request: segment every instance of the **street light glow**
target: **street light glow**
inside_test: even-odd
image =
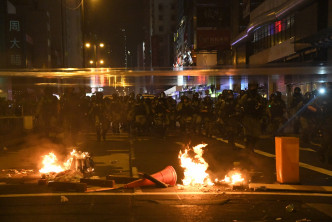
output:
[[[102,49],[104,47],[104,43],[100,43],[99,45]]]
[[[104,60],[100,60],[100,64],[104,64]]]
[[[91,44],[89,43],[87,43],[85,44],[86,48],[90,48]]]
[[[92,64],[95,62],[92,60],[90,60],[89,63]]]
[[[320,88],[319,91],[320,94],[325,94],[326,91],[325,88]]]

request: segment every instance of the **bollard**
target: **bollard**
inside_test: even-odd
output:
[[[299,183],[299,138],[293,137],[275,137],[275,144],[276,164],[277,182],[282,183]]]
[[[33,116],[24,116],[23,119],[23,126],[25,130],[32,130],[33,128]]]

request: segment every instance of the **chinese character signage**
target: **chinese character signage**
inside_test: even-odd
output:
[[[197,48],[200,50],[226,50],[230,48],[230,31],[226,29],[222,30],[197,30]]]
[[[218,6],[212,7],[201,6],[197,7],[197,26],[198,28],[207,27],[221,28],[222,27],[229,27],[230,23],[230,9],[227,7],[216,7]]]
[[[7,44],[6,42],[7,48],[7,66],[11,68],[19,68],[24,66],[23,53],[23,43],[22,32],[21,21],[15,16],[9,16],[7,22],[7,34],[8,32],[7,39]]]

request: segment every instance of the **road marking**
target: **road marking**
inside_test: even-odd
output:
[[[276,157],[274,156],[276,155],[272,154],[256,149],[254,149],[254,152],[258,154],[266,156],[272,158]]]
[[[63,196],[61,195],[68,196],[145,196],[152,195],[157,196],[157,195],[161,196],[174,195],[264,195],[299,196],[307,196],[328,197],[332,197],[332,194],[324,193],[314,193],[292,192],[286,192],[288,193],[282,192],[251,192],[231,191],[226,192],[153,192],[131,193],[116,193],[102,192],[90,193],[92,192],[84,193],[51,193],[17,194],[8,194],[0,195],[0,198],[8,198],[31,197],[38,197],[59,196]]]
[[[299,166],[303,168],[305,168],[314,171],[330,176],[332,176],[332,171],[322,168],[310,165],[305,163],[299,162]],[[272,158],[275,158],[275,154],[268,153],[257,149],[255,149],[254,152],[261,155]],[[239,146],[243,146],[244,149],[245,147],[243,145],[239,144],[236,143],[235,145],[240,148],[243,148]],[[217,140],[225,142],[220,138],[216,138]],[[309,152],[310,148],[302,148],[302,150],[304,149],[308,149]],[[311,150],[314,152],[317,152],[313,150]]]
[[[304,151],[315,152],[316,152],[316,151],[310,148],[302,148],[300,147],[299,149]]]
[[[311,170],[327,175],[332,176],[332,171],[322,168],[314,166],[304,163],[300,162],[299,165],[301,167]]]
[[[221,141],[225,143],[228,143],[228,140],[225,140],[221,138],[215,138],[219,141]]]
[[[280,184],[272,184],[254,183],[250,183],[249,185],[249,189],[262,189],[260,188],[271,190],[285,190],[298,191],[296,192],[302,191],[321,192],[332,192],[332,186],[322,186],[304,185],[298,185]]]
[[[245,146],[241,144],[237,143],[235,143],[235,146],[242,149],[245,149]]]

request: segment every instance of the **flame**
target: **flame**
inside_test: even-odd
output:
[[[220,181],[217,179],[216,178],[215,182],[221,182],[226,183],[232,185],[241,184],[243,183],[245,179],[243,178],[241,173],[239,172],[231,172],[227,174],[224,179]]]
[[[202,156],[203,154],[203,148],[207,146],[207,144],[200,144],[196,146],[192,148],[192,149],[196,155],[192,158],[190,157],[188,153],[190,150],[190,148],[185,149],[184,153],[183,154],[180,150],[179,157],[181,163],[181,167],[184,168],[184,178],[182,181],[184,186],[185,185],[192,185],[190,186],[199,185],[214,185],[214,184],[211,180],[208,173],[206,171],[208,167],[208,163],[206,162]]]
[[[43,156],[43,162],[42,160],[43,167],[38,171],[41,173],[49,173],[53,172],[58,173],[63,171],[68,170],[71,168],[72,162],[74,158],[80,159],[84,159],[84,158],[89,156],[89,153],[85,152],[77,152],[74,148],[72,152],[70,152],[70,156],[67,159],[67,160],[60,164],[56,156],[53,152],[51,152],[48,154]]]
[[[58,161],[56,155],[54,153],[50,152],[48,155],[42,156],[44,157],[42,162],[44,166],[43,168],[38,171],[41,173],[46,173],[53,172],[58,173],[64,171],[63,166],[62,168],[59,164],[58,166]]]

